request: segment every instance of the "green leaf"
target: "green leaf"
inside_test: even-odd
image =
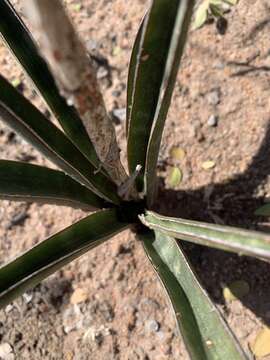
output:
[[[44,167],[15,161],[0,160],[0,198],[12,200],[34,202],[51,203],[61,205],[68,205],[74,207],[89,209],[106,207],[104,201],[84,186],[81,185],[62,172]]]
[[[0,75],[0,113],[1,119],[29,141],[35,147],[53,162],[68,174],[107,200],[117,203],[119,202],[116,185],[114,184],[100,172],[96,172],[96,168],[92,165],[68,138],[52,123],[47,120],[41,112],[37,109],[15,89]]]
[[[218,18],[223,16],[224,12],[221,5],[218,5],[210,3],[210,9],[211,13],[213,16]]]
[[[65,132],[72,141],[84,154],[95,167],[99,169],[100,162],[97,156],[93,145],[82,122],[74,108],[67,105],[65,100],[60,94],[56,85],[53,77],[46,63],[40,55],[34,42],[26,27],[8,0],[2,0],[0,3],[0,32],[4,40],[30,77],[48,105],[55,115]]]
[[[135,170],[137,165],[141,165],[144,173],[146,157],[147,146],[151,130],[165,69],[171,38],[176,17],[177,9],[181,1],[177,0],[153,0],[149,11],[144,20],[141,32],[141,40],[139,35],[137,41],[140,45],[135,46],[132,56],[132,61],[137,60],[137,64],[131,65],[131,72],[128,77],[133,79],[134,88],[133,91],[129,90],[132,95],[131,112],[129,118],[128,145],[128,157],[129,169],[132,174]],[[143,187],[143,178],[141,176],[137,178],[137,188],[141,191]],[[135,67],[135,79],[133,75]]]
[[[144,17],[141,23],[134,42],[131,55],[128,72],[127,93],[127,105],[126,126],[126,136],[128,137],[129,128],[130,124],[130,118],[134,93],[134,83],[136,75],[137,68],[138,62],[138,55],[140,50],[140,46],[141,42],[143,29],[145,21],[145,17]]]
[[[8,264],[0,268],[0,308],[6,305],[29,288],[34,286],[47,277],[76,258],[128,227],[128,224],[119,221],[116,209],[111,209],[95,213],[83,219],[35,246],[32,249]]]
[[[181,183],[183,175],[182,174],[181,170],[177,167],[173,167],[169,170],[168,179],[168,183],[170,187],[175,188]]]
[[[243,255],[253,256],[261,259],[268,260],[270,259],[270,236],[260,232],[246,230],[232,227],[206,223],[178,218],[172,218],[159,215],[153,212],[147,212],[146,216],[141,218],[142,222],[151,229],[161,231],[173,237],[202,245],[233,252]]]
[[[269,203],[262,206],[255,211],[255,215],[262,216],[270,216],[270,204]]]
[[[143,239],[144,248],[153,266],[165,288],[172,304],[178,326],[191,358],[195,360],[221,360],[228,359],[239,360],[248,359],[231,332],[221,315],[199,283],[197,278],[180,247],[174,239],[159,232],[155,232],[155,235],[149,235]]]
[[[157,176],[156,171],[160,146],[167,113],[169,108],[174,87],[176,79],[181,58],[183,53],[193,9],[194,1],[192,0],[179,0],[177,3],[177,7],[175,10],[175,24],[171,23],[172,29],[171,39],[166,58],[166,65],[164,70],[164,74],[156,107],[149,142],[147,148],[146,162],[145,177],[145,181],[148,207],[150,207],[153,203],[156,191],[156,182]],[[163,16],[167,17],[166,12]]]
[[[207,20],[208,16],[209,2],[209,0],[205,1],[203,1],[196,10],[195,17],[193,25],[193,29],[195,30],[203,26]]]

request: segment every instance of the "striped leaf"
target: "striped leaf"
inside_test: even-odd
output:
[[[87,188],[81,185],[62,172],[41,166],[21,162],[4,160],[0,160],[0,198],[16,201],[38,202],[69,206],[77,208],[77,207],[90,210],[105,207],[105,202]]]
[[[183,54],[192,13],[194,2],[193,0],[179,0],[177,10],[175,15],[176,17],[171,39],[170,46],[168,50],[167,60],[158,100],[153,121],[153,124],[147,149],[145,176],[145,182],[148,206],[151,206],[154,201],[156,190],[156,171],[160,146],[164,127],[177,75],[181,58]]]
[[[71,106],[67,105],[65,100],[60,94],[56,85],[53,77],[46,63],[39,54],[36,45],[33,40],[25,25],[11,4],[8,0],[2,0],[0,3],[0,32],[4,40],[29,76],[40,93],[48,105],[55,115],[65,132],[74,144],[80,149],[90,162],[98,169],[101,164],[84,126],[75,109]]]
[[[270,261],[270,236],[260,232],[250,231],[232,227],[206,223],[195,221],[176,218],[172,218],[159,215],[153,212],[147,212],[145,217],[141,217],[141,219],[145,225],[152,229],[160,231],[180,240],[184,240],[198,244],[219,249],[239,253],[237,254],[251,256]]]
[[[34,286],[47,277],[62,267],[121,231],[128,227],[127,223],[120,222],[116,210],[112,209],[95,213],[74,224],[37,245],[21,256],[0,268],[0,307],[5,306],[28,289]]]
[[[166,235],[159,232],[155,232],[143,237],[143,242],[144,248],[150,260],[166,291],[172,305],[175,314],[177,325],[180,331],[188,352],[192,360],[222,360],[226,359],[241,360],[248,359],[223,318],[217,309],[201,286],[182,250],[174,239]]]
[[[52,123],[47,120],[41,112],[37,109],[25,98],[17,91],[0,75],[0,118],[28,141],[54,163],[71,176],[107,200],[117,203],[119,202],[116,186],[106,177],[101,172],[96,172],[96,168],[92,165],[68,138]]]
[[[137,184],[138,190],[142,191],[144,187],[144,175],[146,164],[146,154],[153,125],[161,110],[165,119],[165,105],[169,106],[169,95],[164,100],[164,92],[168,93],[167,88],[172,85],[173,89],[174,82],[168,67],[174,68],[171,72],[177,71],[176,57],[180,58],[179,54],[174,53],[180,49],[175,50],[175,43],[177,39],[183,44],[184,40],[183,32],[186,34],[187,27],[191,13],[193,1],[181,0],[153,0],[149,11],[144,19],[142,27],[139,31],[133,51],[130,68],[128,88],[128,128],[128,160],[130,172],[134,172],[137,165],[141,165],[143,170],[141,176],[137,178]],[[152,167],[154,163],[154,159],[152,160],[152,145],[149,160],[148,168]],[[167,84],[169,75],[169,85]],[[159,108],[162,103],[162,109]]]

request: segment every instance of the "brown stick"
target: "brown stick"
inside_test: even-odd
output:
[[[35,36],[40,45],[40,49],[42,54],[49,64],[57,82],[59,89],[70,105],[74,105],[78,112],[100,159],[104,167],[110,175],[114,182],[119,186],[127,181],[127,175],[121,163],[116,137],[115,130],[111,120],[107,113],[103,98],[97,82],[96,73],[85,48],[76,33],[71,22],[59,0],[24,0],[25,8],[29,17],[30,22],[33,27]]]

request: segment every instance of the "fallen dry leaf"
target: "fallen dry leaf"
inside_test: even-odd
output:
[[[270,354],[270,328],[264,328],[258,333],[253,344],[251,344],[251,349],[253,353],[257,358],[261,358],[266,356]]]

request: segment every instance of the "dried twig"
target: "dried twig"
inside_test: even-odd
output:
[[[60,0],[24,0],[25,8],[29,17],[30,22],[34,29],[34,34],[40,45],[41,52],[49,64],[57,82],[60,90],[70,104],[74,105],[79,113],[85,127],[100,159],[104,167],[118,186],[127,181],[127,176],[120,160],[119,151],[116,139],[115,130],[111,120],[107,113],[104,103],[97,81],[95,70],[84,46],[77,35],[69,18],[66,13]]]

